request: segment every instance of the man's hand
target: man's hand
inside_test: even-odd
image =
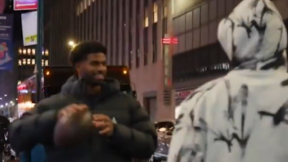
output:
[[[58,120],[62,118],[63,117],[71,116],[76,113],[83,113],[87,111],[88,109],[89,108],[85,105],[81,104],[73,104],[69,105],[66,107],[62,109],[58,112]]]
[[[111,119],[107,116],[102,114],[97,114],[93,115],[93,123],[96,128],[100,130],[99,133],[101,135],[109,137],[113,134],[114,128],[114,124]]]

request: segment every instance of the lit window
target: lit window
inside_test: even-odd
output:
[[[32,59],[32,65],[35,65],[35,59]]]
[[[21,60],[18,60],[18,65],[21,66],[22,64]]]
[[[42,51],[42,55],[45,55],[45,51],[43,49]]]
[[[27,51],[28,55],[32,54],[31,53],[31,49],[28,48]]]
[[[158,6],[156,2],[153,4],[153,21],[155,24],[158,20]]]
[[[92,5],[91,4],[91,0],[88,0],[88,6]]]
[[[149,25],[149,17],[147,16],[149,16],[148,12],[148,8],[145,8],[145,16],[144,23],[144,27],[148,27]]]
[[[31,60],[29,59],[27,59],[27,65],[30,65],[31,64]]]
[[[23,53],[25,56],[26,52],[26,49],[23,49]]]
[[[42,60],[42,66],[44,66],[44,60]]]
[[[32,54],[35,55],[35,49],[32,49]]]
[[[19,54],[22,54],[22,49],[20,49],[18,50]]]
[[[24,64],[22,65],[26,65],[26,59],[23,59],[22,63]]]
[[[49,61],[47,60],[45,60],[45,66],[49,66]]]
[[[47,49],[45,52],[46,57],[47,56],[49,55],[49,51]]]

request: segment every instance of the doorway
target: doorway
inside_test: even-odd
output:
[[[157,107],[157,97],[145,97],[144,100],[144,106],[149,115],[151,119],[151,120],[155,120]]]

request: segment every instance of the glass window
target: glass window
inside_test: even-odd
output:
[[[158,20],[158,6],[156,2],[154,2],[153,7],[153,21],[155,24]]]
[[[35,59],[32,59],[32,65],[35,65]]]
[[[26,65],[26,59],[23,59],[22,63],[24,64],[22,65]]]
[[[83,2],[83,0],[80,4],[80,15],[82,13],[84,9]]]
[[[149,17],[147,16],[149,16],[148,12],[148,8],[145,8],[145,15],[144,13],[145,17],[144,22],[144,27],[148,27],[149,25]]]
[[[85,10],[87,7],[87,0],[83,0],[84,2],[84,6],[83,10]]]
[[[47,60],[45,60],[45,66],[49,66],[49,61]]]
[[[23,54],[26,55],[26,49],[23,49]]]
[[[42,55],[45,55],[45,51],[43,49],[42,51]]]
[[[36,51],[35,53],[35,49],[32,49],[32,54],[35,55]]]
[[[42,66],[46,65],[44,64],[44,60],[42,60]]]
[[[78,5],[76,9],[76,15],[78,16],[80,12],[80,6]]]
[[[168,16],[168,0],[164,0],[163,4],[164,2],[163,9],[163,16],[164,18]]]
[[[27,59],[27,65],[30,65],[31,64],[31,60],[29,59]]]
[[[19,54],[22,54],[22,49],[20,49],[18,50]]]
[[[21,66],[22,64],[21,60],[18,60],[18,65]]]

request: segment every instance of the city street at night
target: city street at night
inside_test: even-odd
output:
[[[285,139],[288,135],[287,120],[288,105],[287,94],[287,54],[288,0],[127,0],[0,0],[0,153],[0,161],[9,162],[191,162],[286,162],[288,155],[288,144]]]

